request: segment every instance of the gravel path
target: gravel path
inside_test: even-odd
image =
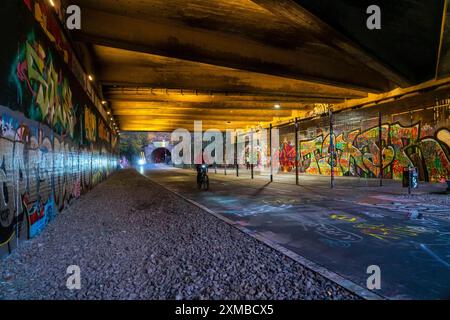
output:
[[[9,256],[0,261],[0,299],[355,299],[354,295],[297,263],[156,185],[132,170],[124,170],[117,173],[85,195],[57,217],[40,236],[24,243]],[[67,290],[66,285],[66,270],[69,265],[77,265],[81,268],[82,290]]]

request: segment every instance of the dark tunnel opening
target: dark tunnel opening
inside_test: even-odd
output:
[[[169,150],[166,148],[162,147],[154,150],[153,151],[151,154],[151,162],[154,163],[165,163],[167,164],[171,162],[171,154]]]

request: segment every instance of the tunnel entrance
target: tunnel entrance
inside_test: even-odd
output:
[[[154,163],[165,163],[167,164],[171,162],[171,155],[170,151],[167,148],[161,147],[152,151],[151,156],[151,162]]]

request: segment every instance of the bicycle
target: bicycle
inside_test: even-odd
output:
[[[199,179],[197,183],[198,189],[208,190],[209,188],[209,178],[207,174],[208,169],[207,165],[203,164],[201,167],[200,171],[200,175]]]

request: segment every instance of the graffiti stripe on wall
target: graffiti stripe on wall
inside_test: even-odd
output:
[[[116,159],[105,149],[96,151],[86,147],[81,147],[69,139],[64,139],[54,134],[50,128],[42,126],[39,122],[27,119],[16,112],[11,112],[8,108],[0,106],[0,246],[10,241],[17,231],[26,230],[26,234],[16,234],[22,237],[32,237],[40,233],[47,223],[53,219],[57,213],[65,208],[70,202],[79,197],[82,192],[90,189],[93,185],[106,178],[115,169]]]
[[[403,126],[398,122],[394,123],[386,123],[381,126],[382,145],[380,159],[379,126],[365,130],[357,129],[339,133],[333,136],[335,144],[334,175],[339,176],[350,176],[370,178],[378,178],[382,166],[383,178],[402,179],[403,169],[412,166],[418,167],[422,181],[440,182],[450,179],[450,132],[448,128],[431,129],[427,126],[421,126],[420,122],[410,126]],[[308,174],[331,175],[330,134],[325,132],[318,135],[312,139],[299,141],[300,162],[299,163],[300,171]],[[281,169],[286,172],[292,171],[295,166],[296,153],[294,144],[288,137],[282,137],[280,156]]]

